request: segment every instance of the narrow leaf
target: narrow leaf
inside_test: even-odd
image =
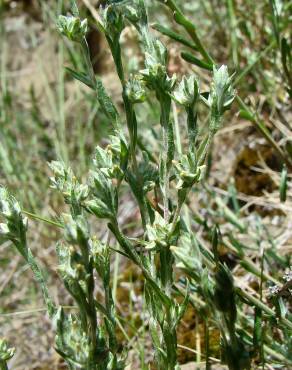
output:
[[[286,201],[287,189],[287,170],[286,166],[284,166],[282,172],[281,176],[280,189],[280,200],[281,202],[285,202]]]
[[[95,88],[94,83],[93,85],[92,81],[88,75],[84,73],[75,71],[70,68],[66,67],[65,66],[66,71],[74,78],[83,83],[87,86],[94,90]]]
[[[157,23],[155,23],[152,25],[152,29],[153,28],[162,34],[192,49],[197,51],[198,49],[196,45],[190,41],[185,38],[181,35],[162,25]]]
[[[252,122],[254,121],[254,115],[249,112],[250,111],[244,110],[243,109],[239,111],[239,116],[242,118]]]
[[[262,333],[262,312],[260,308],[256,308],[255,311],[254,325],[253,332],[253,341],[254,349],[258,351],[260,347],[261,343]]]
[[[96,83],[96,89],[98,96],[98,100],[102,108],[109,118],[113,119],[116,124],[117,124],[119,115],[117,110],[112,100],[108,94],[107,93],[100,78],[97,78]]]
[[[191,54],[187,52],[182,52],[181,55],[182,58],[186,61],[192,64],[196,65],[201,68],[211,71],[213,70],[213,65],[197,58],[195,57]]]
[[[76,1],[74,0],[70,0],[71,10],[73,16],[78,17],[79,17],[79,12]]]

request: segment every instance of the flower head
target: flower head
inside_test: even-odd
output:
[[[189,77],[183,76],[182,80],[173,94],[174,99],[180,104],[184,106],[186,108],[194,106],[199,96],[199,84],[197,79],[195,75],[193,75]]]
[[[4,339],[0,339],[0,361],[5,361],[5,362],[11,359],[13,356],[15,352],[15,348],[11,347],[9,348],[7,341]]]
[[[85,37],[88,30],[88,23],[87,19],[82,20],[78,17],[72,16],[66,16],[60,15],[58,19],[57,25],[58,31],[69,39],[76,42],[81,42],[84,37]]]

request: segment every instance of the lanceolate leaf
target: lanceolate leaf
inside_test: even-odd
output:
[[[107,93],[100,78],[96,78],[96,88],[98,96],[98,100],[100,104],[104,111],[108,116],[110,118],[115,122],[112,123],[117,123],[119,120],[119,115],[117,110],[112,100]]]
[[[281,176],[280,189],[280,198],[281,202],[285,202],[286,201],[287,191],[287,181],[288,183],[287,174],[287,170],[286,166],[284,166],[282,172]]]
[[[197,58],[191,54],[187,52],[182,52],[181,55],[182,58],[188,62],[197,66],[204,69],[211,71],[213,70],[213,65],[203,60],[201,60]]]
[[[178,33],[173,31],[170,29],[169,28],[157,23],[156,23],[152,25],[152,29],[153,28],[164,35],[165,35],[174,40],[194,50],[198,50],[197,46],[193,43]]]
[[[78,17],[79,17],[79,11],[75,0],[70,0],[71,10],[73,16]]]
[[[70,68],[66,67],[67,72],[70,73],[71,76],[76,79],[83,83],[92,89],[95,90],[95,86],[93,85],[92,81],[88,75],[87,77],[87,74],[81,72],[77,72],[73,70]]]

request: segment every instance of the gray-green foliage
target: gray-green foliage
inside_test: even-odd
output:
[[[2,188],[0,194],[0,208],[4,221],[0,230],[3,238],[12,242],[29,264],[41,285],[50,315],[55,323],[57,352],[64,358],[70,369],[98,370],[123,369],[126,365],[126,353],[119,350],[116,334],[117,316],[111,288],[110,258],[112,253],[110,238],[114,237],[119,247],[118,251],[139,267],[144,278],[146,307],[149,317],[149,329],[153,343],[156,368],[163,370],[178,370],[177,349],[177,328],[190,301],[190,285],[187,280],[181,293],[183,299],[177,299],[175,292],[176,278],[174,272],[175,264],[184,271],[197,291],[206,303],[205,316],[213,319],[221,334],[222,359],[233,370],[250,369],[250,354],[247,349],[247,342],[241,338],[236,325],[237,316],[236,291],[231,273],[217,258],[218,232],[216,227],[213,232],[213,254],[203,249],[193,233],[181,217],[181,210],[192,188],[204,178],[205,162],[214,136],[221,126],[225,111],[229,109],[236,95],[226,66],[216,67],[198,39],[196,47],[208,63],[213,64],[213,75],[208,96],[201,94],[199,81],[196,75],[183,76],[179,83],[177,77],[168,74],[168,52],[166,46],[154,36],[149,28],[143,0],[112,1],[103,8],[98,26],[106,38],[114,60],[117,74],[121,83],[124,114],[120,113],[100,80],[94,74],[85,37],[87,30],[87,21],[81,19],[74,0],[72,10],[73,16],[60,16],[58,26],[63,35],[80,45],[87,68],[85,72],[68,69],[70,74],[93,90],[102,109],[112,122],[113,132],[106,148],[98,146],[93,156],[92,167],[85,181],[77,180],[71,168],[59,161],[52,162],[50,166],[53,173],[51,180],[52,187],[61,193],[70,210],[61,217],[65,236],[56,247],[59,263],[58,270],[63,283],[76,304],[74,312],[68,313],[61,307],[55,307],[50,298],[43,275],[28,247],[26,238],[27,222],[17,201]],[[159,161],[151,161],[148,154],[137,145],[139,133],[143,128],[143,122],[137,122],[136,107],[154,96],[160,108],[160,122],[161,140],[157,139],[159,150]],[[138,32],[144,57],[144,67],[133,76],[127,76],[123,64],[120,36],[127,24],[132,24]],[[141,237],[134,239],[124,233],[118,219],[121,185],[127,186],[137,203],[141,218]],[[185,109],[188,149],[182,153],[176,146],[171,109],[172,100]],[[98,240],[89,226],[97,219],[107,219],[109,236],[106,242]],[[208,125],[205,136],[199,135],[198,110],[201,103],[208,107]],[[95,279],[96,275],[104,291],[104,301],[98,301],[95,295]],[[159,204],[155,205],[150,200],[151,191],[156,194]],[[186,22],[182,15],[176,13],[180,24]],[[127,134],[122,122],[126,120]],[[147,90],[154,93],[148,97]]]

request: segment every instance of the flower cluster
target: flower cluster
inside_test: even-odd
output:
[[[84,38],[86,35],[88,31],[88,23],[87,19],[82,20],[78,17],[72,16],[66,16],[60,15],[58,19],[57,26],[59,32],[65,36],[70,40],[76,42],[81,42]]]
[[[0,187],[0,214],[3,218],[4,222],[0,224],[0,234],[3,240],[10,240],[17,244],[25,242],[27,225],[27,217],[23,217],[20,206],[14,197],[12,197],[4,187]]]
[[[174,91],[173,96],[176,102],[180,104],[186,108],[193,107],[197,101],[200,95],[199,84],[199,83],[195,75],[192,75],[188,77],[184,76],[183,77],[176,90]]]
[[[1,362],[5,362],[9,360],[13,357],[15,352],[15,348],[9,346],[6,340],[4,339],[0,339],[0,364],[1,366]]]

